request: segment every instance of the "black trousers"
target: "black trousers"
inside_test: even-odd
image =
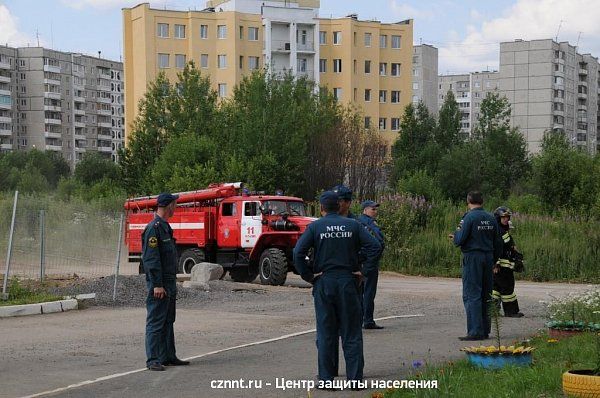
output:
[[[520,312],[517,298],[514,292],[515,283],[514,272],[512,269],[505,267],[500,267],[499,272],[494,274],[494,280],[493,285],[492,298],[498,302],[501,302],[505,314],[515,314]]]

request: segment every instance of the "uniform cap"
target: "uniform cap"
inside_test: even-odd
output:
[[[369,207],[371,207],[375,208],[380,206],[380,204],[374,201],[370,200],[366,200],[361,203],[361,207],[363,210]]]
[[[162,193],[158,195],[157,200],[157,206],[161,207],[165,207],[169,205],[172,202],[178,199],[180,195],[174,195],[170,193]]]
[[[339,197],[339,199],[348,201],[352,200],[352,196],[353,192],[350,188],[344,185],[339,185],[332,188],[332,191],[336,193]]]
[[[337,193],[332,191],[324,191],[320,196],[319,200],[320,204],[326,206],[330,206],[337,205],[338,201],[339,201],[339,197]]]

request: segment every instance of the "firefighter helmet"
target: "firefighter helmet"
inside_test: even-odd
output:
[[[494,215],[498,220],[502,217],[508,216],[509,218],[512,214],[511,210],[507,207],[503,206],[500,207],[499,207],[494,211]]]

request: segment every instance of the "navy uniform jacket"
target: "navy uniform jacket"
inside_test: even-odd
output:
[[[460,246],[462,253],[477,252],[493,253],[495,262],[502,254],[503,244],[499,228],[493,215],[487,212],[482,207],[472,209],[465,214],[454,236],[454,245]]]
[[[142,260],[146,275],[146,279],[150,282],[152,288],[157,287],[164,287],[166,283],[172,282],[176,280],[177,268],[177,253],[173,231],[168,223],[157,215],[147,226],[142,234]]]
[[[384,237],[383,233],[379,226],[373,218],[363,213],[357,220],[367,229],[367,231],[377,239],[381,246],[383,251],[385,246]]]
[[[349,273],[360,268],[358,255],[359,251],[363,253],[371,267],[375,267],[377,257],[381,251],[381,247],[377,240],[372,236],[355,220],[340,216],[336,213],[328,213],[327,215],[309,224],[294,248],[294,263],[297,271],[305,281],[312,282],[315,273]],[[310,248],[314,248],[314,269],[309,268],[306,260],[306,256]],[[363,269],[363,274],[368,273],[371,269]]]

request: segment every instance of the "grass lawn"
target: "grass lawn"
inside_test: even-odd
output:
[[[438,389],[420,390],[400,389],[374,393],[372,398],[427,397],[492,397],[496,398],[529,397],[547,398],[554,397],[563,397],[562,390],[562,373],[569,369],[594,369],[595,351],[594,337],[590,332],[551,343],[547,335],[534,336],[528,344],[536,348],[533,355],[534,363],[532,367],[510,367],[495,371],[485,370],[474,367],[466,359],[440,366],[422,368],[420,372],[416,371],[410,378],[417,379],[438,381]]]
[[[39,303],[51,301],[61,300],[62,297],[51,294],[45,291],[43,284],[35,287],[22,285],[20,281],[16,279],[10,279],[8,288],[9,296],[8,300],[0,300],[0,306],[18,305]]]

